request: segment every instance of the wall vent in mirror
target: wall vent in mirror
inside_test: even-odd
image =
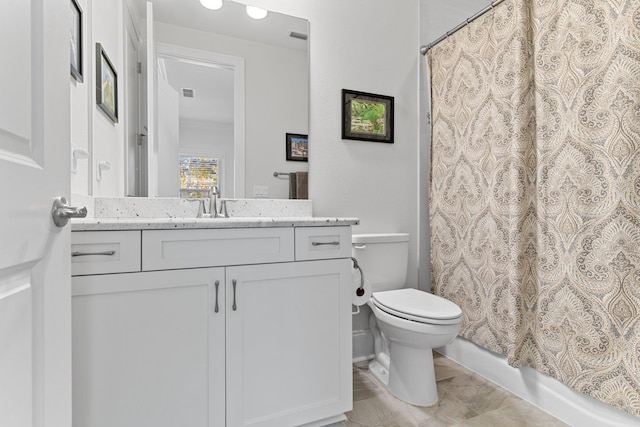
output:
[[[182,91],[183,97],[190,98],[194,98],[195,90],[190,88],[182,88]]]

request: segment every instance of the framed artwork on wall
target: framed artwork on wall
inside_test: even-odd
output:
[[[286,133],[286,160],[291,161],[301,161],[308,162],[308,135],[300,134]]]
[[[70,34],[70,71],[75,80],[79,82],[83,82],[83,50],[82,29],[83,25],[82,20],[82,10],[76,0],[70,0],[71,13]]]
[[[96,100],[97,104],[114,123],[118,123],[118,108],[117,85],[117,73],[101,44],[96,42]]]
[[[389,96],[380,95],[343,89],[342,92],[342,139],[358,140],[389,143],[393,143],[394,131],[394,98]]]

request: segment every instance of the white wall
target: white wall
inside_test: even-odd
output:
[[[119,122],[115,123],[97,106],[95,96],[95,68],[92,74],[92,85],[89,89],[93,95],[90,109],[92,116],[92,155],[94,168],[101,161],[107,161],[111,163],[113,169],[102,172],[102,179],[98,181],[94,172],[93,181],[93,196],[121,196],[124,192],[124,127],[123,123],[124,111],[124,79],[123,18],[123,1],[119,0],[111,1],[92,1],[92,13],[95,18],[92,22],[93,28],[92,52],[91,63],[95,65],[95,43],[101,43],[118,74],[118,88]]]
[[[157,112],[158,116],[157,125],[158,131],[156,136],[158,148],[158,154],[157,158],[158,164],[158,174],[157,181],[158,191],[157,195],[160,197],[179,197],[179,167],[178,160],[180,135],[179,112],[179,104],[178,93],[165,79],[158,77],[157,82],[157,97],[158,105]]]
[[[76,146],[89,150],[90,159],[78,161],[78,172],[71,176],[71,193],[99,196],[120,196],[124,194],[124,130],[123,119],[125,115],[124,94],[124,65],[123,32],[124,0],[101,1],[97,0],[79,0],[83,13],[83,66],[84,81],[80,83],[72,80],[70,87],[71,95],[71,132],[72,146]],[[103,46],[118,75],[119,123],[113,123],[96,105],[96,45],[99,41]],[[98,161],[109,161],[113,169],[103,172],[101,181],[97,181],[97,165]]]
[[[245,149],[246,153],[245,192],[246,197],[253,197],[254,186],[268,186],[270,191],[269,198],[288,198],[288,181],[273,177],[273,171],[283,172],[308,170],[308,164],[301,162],[287,162],[285,154],[285,136],[286,132],[307,134],[308,76],[308,60],[306,52],[302,51],[282,48],[213,34],[163,23],[155,23],[155,41],[245,58],[245,114],[246,132]]]
[[[91,16],[91,0],[77,0],[83,12],[83,49],[82,53],[83,61],[83,82],[78,82],[70,75],[70,113],[71,121],[70,126],[71,148],[77,147],[89,151],[91,138],[90,112],[88,105],[92,98],[90,88],[94,79],[95,72],[90,60],[92,54],[91,33],[91,19],[87,18]],[[76,194],[90,194],[89,183],[90,159],[77,161],[77,172],[71,174],[71,193]]]

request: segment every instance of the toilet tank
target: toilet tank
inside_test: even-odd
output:
[[[409,235],[405,233],[378,233],[374,234],[352,234],[352,256],[357,259],[358,263],[363,270],[365,279],[370,283],[374,292],[403,288],[407,277]]]

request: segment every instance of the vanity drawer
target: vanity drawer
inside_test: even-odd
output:
[[[146,271],[185,268],[207,267],[284,262],[294,261],[294,233],[293,228],[251,228],[247,229],[206,229],[184,230],[142,230],[142,269]]]
[[[80,231],[71,233],[71,266],[72,276],[99,274],[132,272],[141,271],[141,231]]]
[[[295,257],[296,261],[320,259],[345,258],[351,257],[351,226],[338,226],[336,227],[299,227],[295,228]]]

